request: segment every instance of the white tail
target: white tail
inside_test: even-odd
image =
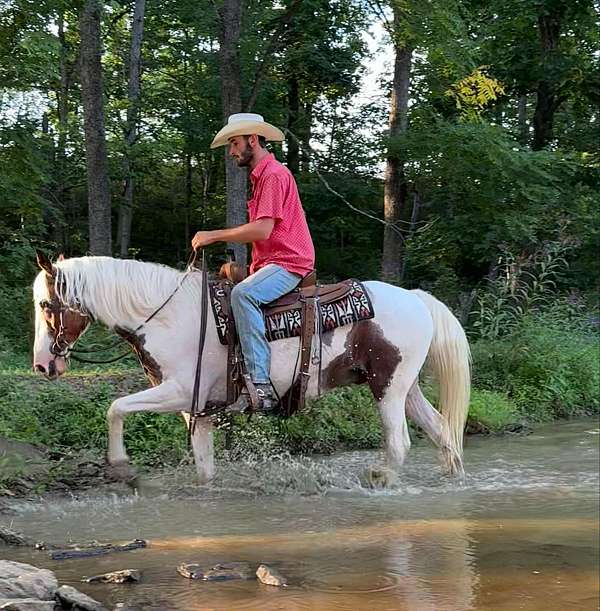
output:
[[[439,382],[439,404],[444,423],[443,438],[450,448],[450,455],[444,452],[449,472],[462,472],[462,458],[463,434],[469,407],[471,359],[469,345],[462,326],[447,306],[428,293],[420,290],[413,291],[425,304],[433,318],[434,330],[433,337],[428,356],[428,361]]]

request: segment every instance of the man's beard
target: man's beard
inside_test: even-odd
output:
[[[247,142],[245,148],[240,154],[239,157],[236,157],[236,160],[238,167],[248,167],[251,162],[253,157],[253,153],[252,149],[248,146]]]

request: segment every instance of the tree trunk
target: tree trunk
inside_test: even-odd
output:
[[[192,156],[190,151],[188,150],[185,155],[185,210],[184,227],[185,237],[184,235],[186,250],[189,246],[192,238],[190,234],[190,219],[192,214],[193,190]]]
[[[412,49],[405,46],[399,42],[402,16],[400,8],[394,6],[394,44],[395,52],[394,73],[389,121],[389,137],[392,139],[406,133],[408,126],[408,97],[412,56]],[[403,166],[403,161],[396,152],[389,152],[386,161],[384,195],[384,217],[386,222],[398,229],[398,223],[405,207],[407,188]],[[382,263],[382,280],[397,283],[401,279],[402,267],[401,259],[402,253],[402,236],[387,224],[384,230],[384,237]]]
[[[128,93],[127,123],[125,129],[125,139],[126,147],[124,163],[125,179],[124,197],[119,210],[119,218],[118,239],[121,258],[127,258],[129,250],[133,212],[134,182],[133,155],[133,147],[137,138],[137,127],[139,111],[140,84],[141,74],[141,52],[144,24],[145,0],[136,0],[132,25],[131,36]]]
[[[524,146],[528,145],[529,137],[529,127],[527,119],[527,95],[524,94],[519,97],[518,106],[518,132],[519,134],[518,139],[520,144]]]
[[[415,189],[413,193],[413,203],[408,235],[409,239],[413,237],[415,233],[420,211],[421,200],[419,192]],[[402,258],[402,262],[399,280],[401,283],[405,279],[408,266],[406,256]]]
[[[66,196],[67,184],[67,178],[66,147],[68,131],[68,111],[69,77],[68,52],[64,28],[65,24],[64,13],[60,13],[58,17],[58,36],[60,43],[59,61],[60,65],[60,84],[56,92],[58,119],[58,132],[56,156],[56,199],[58,212],[54,230],[55,240],[63,252],[70,250],[67,241],[69,232],[65,231],[67,212],[67,200]]]
[[[79,19],[80,39],[80,74],[84,121],[88,195],[89,227],[89,249],[92,255],[110,255],[112,250],[111,245],[111,204],[105,136],[102,82],[100,26],[101,20],[101,5],[99,0],[86,0]]]
[[[310,161],[311,157],[310,150],[310,142],[312,135],[312,127],[313,107],[313,103],[308,103],[303,106],[304,126],[301,136],[302,142],[302,150],[300,151],[301,163],[301,170],[308,173],[310,166]]]
[[[241,97],[241,69],[239,49],[241,22],[241,0],[225,0],[219,12],[220,24],[220,69],[223,119],[225,123],[230,114],[241,112],[242,108]],[[225,149],[225,167],[227,210],[226,221],[228,227],[244,224],[247,220],[246,194],[247,176],[245,168],[239,168]],[[236,261],[243,265],[247,264],[247,249],[245,244],[231,244],[226,245],[234,251]]]
[[[541,48],[541,60],[543,75],[537,86],[537,101],[533,121],[534,134],[532,146],[532,150],[540,150],[550,143],[553,138],[553,127],[554,115],[560,103],[557,92],[557,84],[551,79],[551,67],[556,61],[556,54],[559,43],[561,24],[565,9],[564,5],[560,3],[551,10],[542,8],[547,11],[537,17]]]
[[[295,136],[291,136],[288,140],[287,163],[288,168],[295,177],[299,174],[300,166],[300,152],[299,143],[296,139],[296,137],[300,138],[298,127],[300,106],[299,97],[299,84],[296,76],[290,75],[287,82],[288,92],[288,120],[287,124],[290,131]]]

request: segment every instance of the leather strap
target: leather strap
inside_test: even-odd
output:
[[[202,360],[206,336],[208,305],[208,293],[209,289],[208,284],[208,275],[204,250],[202,250],[202,262],[201,266],[202,278],[201,313],[200,330],[197,361],[196,368],[193,391],[192,404],[190,410],[190,422],[188,432],[188,445],[191,445],[191,436],[193,435],[198,417],[203,415],[199,410],[199,396],[202,368]]]
[[[312,343],[315,332],[315,327],[318,297],[318,286],[313,295],[302,300],[302,332],[300,346],[300,369],[298,374],[298,378],[294,381],[293,387],[290,391],[287,409],[289,415],[304,408],[306,393],[310,376],[309,371],[311,360]]]

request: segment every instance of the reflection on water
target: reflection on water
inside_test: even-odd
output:
[[[276,458],[222,466],[218,482],[211,489],[191,486],[188,472],[169,474],[167,493],[150,492],[143,496],[100,496],[19,506],[11,526],[38,539],[60,541],[148,539],[151,545],[144,550],[91,559],[52,561],[41,551],[5,549],[4,556],[53,569],[61,581],[75,586],[106,603],[126,602],[142,609],[362,610],[459,611],[471,609],[530,610],[596,609],[598,605],[598,427],[587,421],[543,428],[527,437],[469,439],[465,457],[469,476],[464,486],[440,477],[434,450],[425,443],[417,445],[396,489],[372,494],[358,487],[359,470],[374,460],[374,453],[348,453],[321,459]],[[174,571],[179,562],[215,563],[234,560],[271,564],[289,578],[290,588],[278,589],[250,581],[208,583],[188,582]],[[143,582],[135,585],[79,584],[83,576],[124,568],[142,568]]]

